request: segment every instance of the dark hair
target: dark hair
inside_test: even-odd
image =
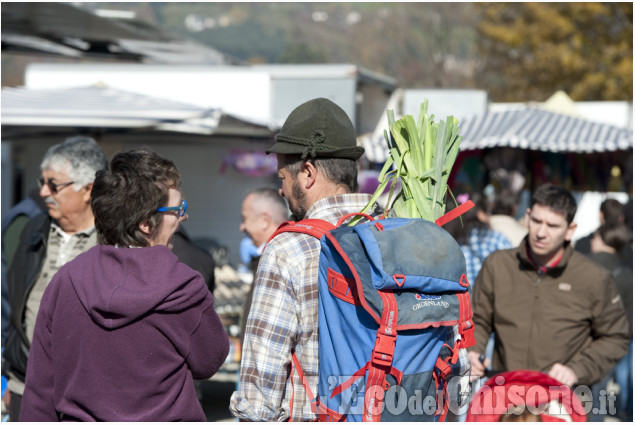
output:
[[[597,231],[604,243],[614,249],[619,253],[630,241],[630,233],[626,225],[622,223],[606,223],[599,227]]]
[[[489,207],[486,196],[476,193],[470,194],[470,199],[475,205],[474,207],[462,214],[460,219],[451,220],[442,227],[451,234],[460,245],[469,245],[469,237],[473,229],[475,229],[479,232],[487,231],[489,229],[489,225],[483,222],[478,219],[478,210],[489,213]],[[454,202],[446,202],[446,212],[447,212],[455,208]]]
[[[557,212],[564,213],[568,224],[572,223],[577,210],[577,205],[575,199],[571,193],[564,188],[547,183],[542,185],[535,190],[531,198],[530,207],[531,209],[536,203],[545,206]]]
[[[602,214],[605,223],[616,223],[623,222],[625,217],[625,206],[619,201],[615,199],[605,199],[600,206],[600,210]]]
[[[497,193],[492,207],[492,214],[499,215],[514,216],[515,210],[517,204],[516,197],[512,191],[506,190],[502,190],[501,192]]]
[[[343,158],[314,158],[306,160],[313,163],[320,171],[324,173],[325,177],[333,183],[345,186],[350,194],[358,191],[357,173],[357,164],[355,160]],[[298,155],[284,155],[285,165],[294,179],[300,171],[304,160]]]
[[[152,235],[158,228],[161,215],[155,211],[168,202],[170,188],[178,189],[182,181],[178,170],[172,161],[162,157],[151,151],[142,149],[122,151],[112,156],[105,170],[97,172],[91,194],[91,204],[95,219],[95,226],[98,233],[99,244],[140,247],[148,246],[149,242],[139,228],[140,223],[147,220]]]
[[[624,221],[624,223],[632,234],[633,228],[633,199],[631,195],[628,200],[624,207],[625,208]]]

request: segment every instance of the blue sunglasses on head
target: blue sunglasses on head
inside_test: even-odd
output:
[[[183,217],[186,213],[187,209],[187,202],[184,200],[182,200],[180,205],[179,206],[171,207],[162,207],[157,209],[156,212],[157,212],[178,211],[178,215],[179,217]]]

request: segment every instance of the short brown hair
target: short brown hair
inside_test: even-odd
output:
[[[616,250],[617,252],[621,252],[624,247],[630,242],[630,232],[625,224],[613,222],[614,223],[606,223],[598,228],[597,232],[605,244]]]
[[[577,211],[577,205],[574,197],[567,189],[547,183],[542,185],[535,190],[531,198],[530,207],[531,209],[536,204],[544,205],[556,212],[564,213],[568,224],[572,223]]]
[[[625,206],[618,200],[609,198],[602,202],[600,206],[600,210],[603,216],[605,223],[616,223],[623,222],[625,217]]]
[[[180,174],[174,162],[148,150],[143,149],[122,151],[116,154],[111,158],[106,169],[97,172],[91,194],[91,205],[95,219],[95,226],[100,244],[140,247],[148,246],[149,242],[139,228],[140,223],[147,221],[152,235],[158,228],[161,215],[155,211],[168,202],[170,188],[179,189],[181,182]]]

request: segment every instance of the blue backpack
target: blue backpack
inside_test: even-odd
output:
[[[474,205],[467,202],[433,223],[422,219],[391,218],[377,219],[364,215],[369,221],[353,226],[340,225],[353,214],[342,217],[336,226],[320,219],[307,219],[283,224],[271,238],[282,232],[296,232],[308,234],[321,239],[321,250],[319,264],[319,349],[318,395],[314,397],[295,354],[292,361],[319,421],[421,421],[444,420],[448,409],[447,378],[461,348],[465,348],[474,344],[469,284],[465,275],[465,260],[459,245],[441,226]],[[447,332],[458,324],[462,338],[451,348],[444,343]],[[450,354],[441,359],[440,354],[444,345]]]

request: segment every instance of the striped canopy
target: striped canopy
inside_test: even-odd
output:
[[[633,135],[632,130],[552,112],[532,107],[526,107],[521,109],[489,113],[463,120],[459,125],[463,137],[460,150],[465,151],[496,147],[508,147],[539,151],[558,152],[575,152],[582,153],[601,152],[632,149],[633,145]]]
[[[628,150],[633,148],[633,131],[627,128],[619,127],[556,113],[533,107],[524,107],[500,112],[488,112],[482,115],[459,120],[460,135],[462,136],[461,151],[468,151],[498,147],[507,147],[546,152],[569,152],[586,153]],[[369,134],[360,137],[360,142],[366,149],[366,157],[373,162],[384,162],[388,156],[388,150],[383,135],[379,136],[377,132],[373,135]]]

